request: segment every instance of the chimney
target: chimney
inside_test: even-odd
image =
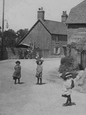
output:
[[[63,11],[63,13],[61,17],[61,22],[66,23],[66,21],[68,17],[67,12],[65,11]]]
[[[39,8],[37,17],[39,21],[39,19],[40,19],[44,21],[44,17],[45,11],[44,12],[43,7],[42,7],[40,8]]]

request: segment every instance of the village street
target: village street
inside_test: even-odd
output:
[[[31,59],[23,60],[23,59],[19,61],[21,61],[22,73],[21,84],[17,84],[15,85],[13,80],[12,77],[12,76],[14,69],[15,61],[17,60],[9,60],[1,61],[0,64],[0,115],[85,115],[86,113],[86,94],[77,92],[78,91],[73,90],[72,95],[72,101],[74,104],[74,105],[66,107],[64,107],[61,105],[65,102],[65,98],[63,98],[61,97],[62,89],[62,80],[61,80],[57,77],[55,73],[59,66],[60,62],[60,58],[56,58],[58,59],[44,59],[43,68],[43,84],[41,85],[37,85],[36,82],[35,71],[36,73],[36,64],[34,59],[30,60]],[[57,73],[58,75],[58,72]]]

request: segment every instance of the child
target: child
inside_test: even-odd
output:
[[[72,89],[74,86],[75,85],[71,83],[73,83],[73,79],[72,78],[73,76],[71,72],[67,72],[67,70],[62,76],[63,80],[64,78],[63,88],[63,92],[62,97],[66,97],[67,99],[66,103],[63,104],[63,106],[66,106],[71,105],[71,97]]]
[[[13,76],[14,84],[16,84],[17,79],[19,84],[20,84],[21,72],[21,70],[20,61],[16,61],[15,63],[17,64],[14,66],[14,71]]]
[[[36,71],[37,83],[38,84],[42,84],[42,75],[43,67],[42,66],[43,60],[40,59],[36,61],[37,65]]]

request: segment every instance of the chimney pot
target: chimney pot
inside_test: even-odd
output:
[[[43,7],[39,8],[38,9],[38,16],[37,14],[38,21],[40,19],[44,21],[44,17],[45,11],[44,12]]]
[[[63,13],[61,17],[62,22],[65,23],[68,17],[67,12],[65,11],[63,11]]]

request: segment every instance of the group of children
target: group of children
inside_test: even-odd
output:
[[[67,71],[64,72],[66,73],[62,73],[61,77],[62,77],[64,81],[63,86],[63,90],[62,97],[68,98],[67,99],[66,103],[62,104],[65,106],[67,106],[71,105],[71,97],[72,89],[74,86],[73,77],[72,73],[67,70]],[[37,84],[42,84],[42,78],[43,66],[42,68],[43,60],[41,59],[37,59],[36,61],[37,65],[36,72]],[[16,66],[15,64],[14,68],[13,78],[15,85],[18,79],[18,83],[20,83],[21,73],[21,68],[20,61],[16,61]]]
[[[40,84],[41,86],[42,82],[42,73],[43,69],[42,64],[43,64],[43,60],[41,58],[36,60],[37,65],[36,72],[37,84]],[[21,68],[20,61],[16,61],[15,63],[17,64],[14,66],[14,71],[13,76],[14,84],[16,84],[18,80],[19,85],[20,84],[21,72]]]

